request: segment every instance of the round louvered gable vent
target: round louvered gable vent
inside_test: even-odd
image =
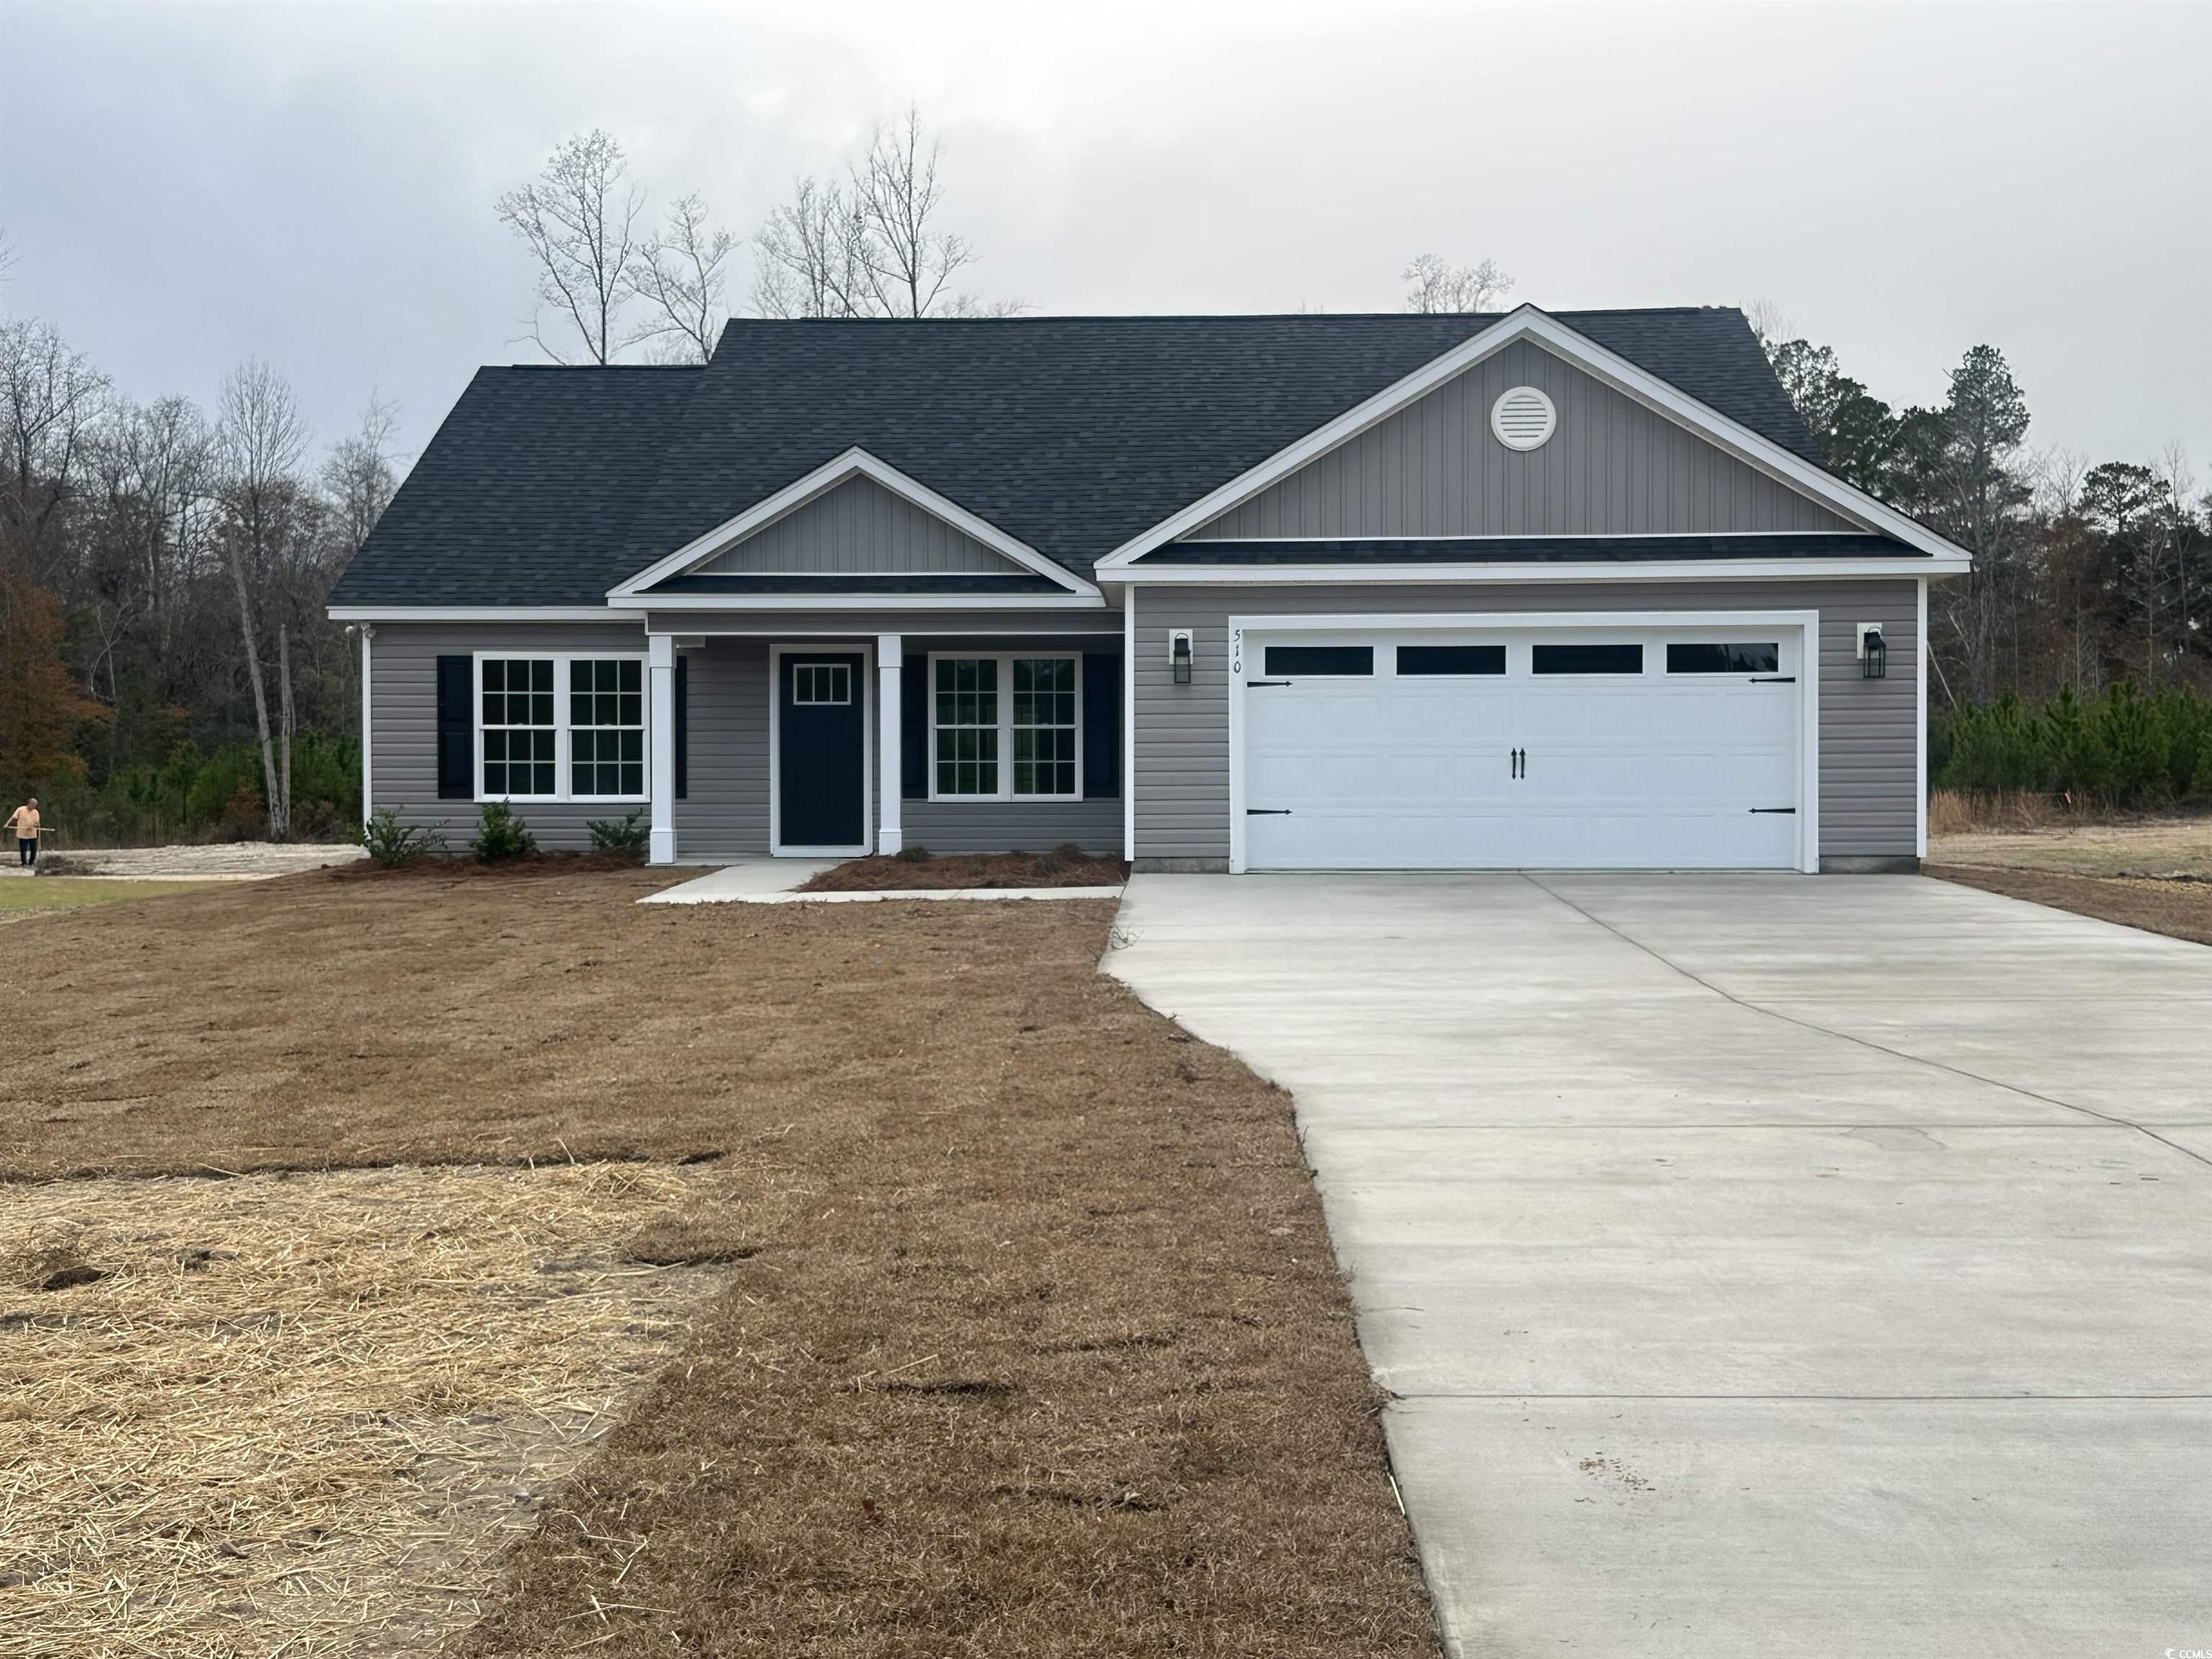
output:
[[[1498,440],[1511,451],[1526,452],[1540,447],[1552,437],[1558,423],[1555,407],[1547,395],[1537,387],[1524,386],[1508,390],[1496,401],[1492,414],[1492,427]]]

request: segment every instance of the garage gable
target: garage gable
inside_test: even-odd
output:
[[[1519,338],[1188,533],[1185,541],[1320,538],[1683,535],[1862,531],[1863,526],[1610,386],[1531,338]],[[1514,398],[1495,424],[1501,398],[1530,386],[1543,397]]]

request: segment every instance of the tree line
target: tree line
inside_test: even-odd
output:
[[[318,453],[291,388],[269,365],[249,360],[226,378],[211,410],[179,395],[134,402],[46,322],[15,318],[0,325],[0,793],[39,793],[60,837],[75,843],[228,836],[343,838],[358,821],[358,656],[349,640],[323,613],[331,585],[397,489],[396,409],[372,397],[357,430]]]
[[[2088,700],[2124,680],[2147,694],[2171,687],[2212,690],[2212,643],[2206,629],[2212,593],[2212,491],[2201,489],[2179,444],[2147,463],[2029,449],[2029,403],[2001,350],[1975,345],[1948,374],[1948,394],[1939,405],[1893,407],[1844,372],[1833,349],[1783,331],[1757,307],[1751,308],[1778,377],[1835,474],[1964,546],[1974,557],[1973,574],[1931,585],[1932,689],[1938,713],[1988,707],[2005,695],[2041,702],[2068,687]]]

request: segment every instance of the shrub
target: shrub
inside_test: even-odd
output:
[[[623,854],[641,862],[649,849],[650,827],[646,819],[646,808],[635,808],[618,821],[586,821],[586,826],[594,849]]]
[[[2146,697],[2123,681],[2089,698],[2067,686],[2039,708],[2008,696],[1989,704],[1962,708],[1946,720],[1930,722],[1930,788],[1979,795],[2047,793],[2120,807],[2150,805],[2212,794],[2212,701],[2183,687]]]
[[[489,865],[514,860],[533,854],[538,850],[534,836],[507,801],[486,803],[482,813],[478,831],[470,844],[471,852],[478,862]]]
[[[374,863],[390,869],[410,864],[427,853],[444,851],[447,842],[441,828],[404,824],[399,817],[404,807],[377,809],[359,836]]]
[[[933,855],[926,848],[916,845],[903,846],[893,857],[896,860],[911,863],[921,863],[929,861]]]

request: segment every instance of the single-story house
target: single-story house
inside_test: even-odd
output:
[[[731,322],[704,366],[482,368],[333,592],[330,615],[359,627],[366,805],[462,830],[488,801],[510,800],[546,847],[584,845],[586,821],[647,811],[654,862],[1082,846],[1158,870],[1433,867],[1909,869],[1924,853],[1928,584],[1968,569],[1965,550],[1829,473],[1739,311],[1698,308],[1548,313],[1528,305],[1509,313]]]

